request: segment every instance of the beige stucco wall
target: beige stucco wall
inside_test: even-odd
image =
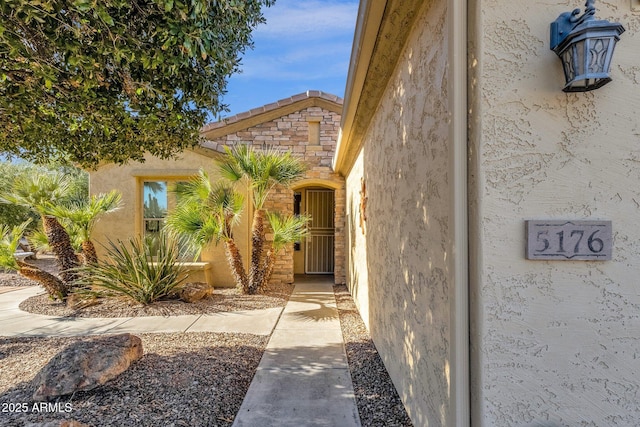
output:
[[[424,5],[419,12],[410,35],[363,138],[364,145],[347,176],[347,209],[349,233],[349,286],[379,352],[414,424],[418,426],[441,426],[451,424],[450,329],[451,304],[449,293],[452,279],[451,262],[452,247],[450,230],[451,220],[448,99],[446,1],[435,1]],[[366,208],[361,208],[363,178],[365,183]],[[366,215],[365,234],[359,224],[363,211]]]
[[[200,168],[207,172],[211,180],[215,180],[217,168],[213,158],[192,151],[186,150],[175,160],[163,160],[153,157],[148,157],[144,163],[135,162],[123,166],[105,165],[96,170],[90,172],[90,194],[97,194],[107,192],[115,188],[122,192],[122,209],[104,216],[96,226],[94,234],[100,256],[104,254],[103,245],[107,245],[109,240],[115,242],[119,240],[127,242],[130,237],[140,235],[142,227],[142,217],[140,212],[142,196],[142,182],[146,180],[156,180],[182,178],[187,178],[196,174]],[[235,286],[224,252],[223,246],[212,246],[202,252],[201,260],[211,262],[214,285],[231,287]],[[236,229],[236,240],[246,265],[248,258],[248,215],[245,213]]]
[[[367,198],[366,187],[363,195],[362,181],[364,177],[364,155],[362,150],[346,179],[347,191],[347,216],[348,242],[347,260],[348,270],[347,274],[349,289],[360,314],[364,322],[370,329],[369,306],[369,272],[367,260],[368,252],[367,248],[366,223],[363,218],[366,214],[366,208],[363,202],[363,198]]]
[[[630,1],[596,2],[598,18],[622,22],[627,30],[616,48],[612,69],[613,83],[593,92],[567,95],[561,91],[564,81],[559,59],[549,48],[549,25],[559,14],[584,5],[575,1],[544,2],[495,0],[472,2],[471,106],[472,230],[472,372],[473,426],[632,426],[640,421],[640,361],[640,293],[637,279],[640,275],[640,185],[640,141],[637,116],[640,109],[640,12],[631,13]],[[613,221],[613,261],[604,262],[567,261],[563,262],[525,261],[524,219],[607,219]]]

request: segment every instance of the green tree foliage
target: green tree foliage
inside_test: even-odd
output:
[[[222,176],[232,182],[244,181],[252,193],[252,201],[254,210],[252,223],[251,256],[247,292],[251,294],[256,293],[265,282],[265,275],[264,262],[266,238],[265,221],[267,212],[264,208],[264,204],[271,191],[277,186],[288,187],[305,172],[305,165],[289,152],[280,152],[276,150],[257,150],[245,145],[240,145],[232,149],[225,147],[227,156],[219,165]]]
[[[102,161],[124,163],[131,159],[142,160],[145,151],[164,159],[198,142],[198,133],[208,113],[216,114],[226,107],[219,102],[225,91],[227,78],[239,69],[239,57],[251,44],[251,32],[263,19],[261,8],[273,4],[273,0],[5,0],[0,3],[0,151],[26,159],[42,162],[58,158],[64,158],[92,168]]]
[[[13,188],[14,182],[23,180],[29,177],[57,172],[66,176],[69,182],[69,189],[64,202],[74,202],[88,199],[88,174],[80,169],[70,166],[65,166],[57,164],[41,165],[36,165],[26,162],[20,162],[16,163],[8,162],[0,162],[0,189],[9,189]],[[0,203],[0,223],[11,227],[19,225],[31,218],[29,229],[34,229],[37,225],[39,217],[32,209],[31,206],[27,206],[16,204]]]
[[[44,287],[52,298],[64,300],[68,290],[60,279],[47,272],[25,262],[15,257],[19,242],[25,231],[29,221],[27,221],[19,225],[11,227],[4,225],[0,225],[0,266],[10,270],[18,270],[21,275],[38,282]]]
[[[51,214],[60,219],[64,220],[65,229],[71,236],[75,236],[79,237],[82,252],[86,263],[97,263],[98,259],[95,246],[91,239],[92,232],[99,219],[105,214],[115,211],[121,207],[122,194],[117,190],[113,190],[105,194],[93,195],[87,200],[79,202],[75,201],[67,205],[59,205],[55,206],[50,210]]]

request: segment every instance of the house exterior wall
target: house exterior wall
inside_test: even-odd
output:
[[[340,126],[340,106],[333,110],[320,106],[309,106],[282,116],[209,140],[205,143],[206,147],[219,151],[225,146],[232,146],[236,144],[245,144],[250,141],[255,148],[272,147],[290,151],[307,165],[307,170],[303,178],[295,183],[293,188],[322,187],[334,189],[335,193],[335,268],[334,275],[336,283],[345,283],[345,257],[344,180],[340,175],[333,172],[331,165]],[[278,257],[271,282],[293,282],[294,268],[294,250],[289,248]],[[289,214],[293,213],[293,190],[289,189],[277,188],[270,197],[266,205],[267,209],[276,207],[281,211]],[[302,251],[306,250],[303,243]]]
[[[549,24],[561,13],[584,7],[580,2],[478,0],[471,2],[471,145],[473,270],[471,275],[472,381],[472,426],[629,426],[638,424],[640,383],[640,294],[638,287],[640,248],[640,185],[640,143],[637,112],[640,106],[640,12],[632,12],[630,1],[596,2],[596,18],[622,23],[627,28],[616,48],[611,71],[613,82],[591,93],[566,94],[561,91],[564,81],[560,61],[549,48]],[[527,261],[525,257],[525,219],[604,219],[613,221],[613,259],[609,261]]]
[[[386,85],[380,101],[369,110],[373,116],[362,137],[363,145],[355,159],[347,168],[348,260],[348,285],[379,352],[414,425],[444,426],[452,422],[451,392],[451,302],[449,294],[453,279],[451,221],[453,210],[451,198],[447,50],[447,9],[445,1],[433,1],[416,10],[409,35],[388,81],[370,83]],[[408,3],[394,2],[389,8],[404,8]],[[400,19],[390,27],[406,25]]]
[[[90,194],[105,193],[117,188],[122,194],[122,208],[101,218],[95,227],[94,234],[99,255],[105,255],[104,245],[107,245],[109,240],[115,242],[119,240],[126,242],[132,237],[142,235],[142,215],[141,211],[142,191],[142,183],[146,180],[181,179],[185,180],[196,175],[201,168],[208,173],[212,182],[217,176],[217,167],[214,159],[195,152],[187,150],[174,160],[162,160],[149,156],[144,163],[137,162],[122,166],[105,165],[90,173]],[[201,260],[211,263],[214,286],[233,287],[235,283],[229,269],[223,247],[212,245],[202,251]],[[244,260],[248,260],[248,237],[249,223],[245,214],[236,229],[237,243]]]

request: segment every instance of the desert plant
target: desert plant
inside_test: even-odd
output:
[[[56,163],[41,165],[37,165],[23,161],[12,162],[4,161],[0,161],[0,189],[9,189],[13,187],[14,182],[18,179],[42,174],[59,173],[65,176],[69,181],[68,191],[64,198],[66,201],[81,200],[86,199],[88,194],[88,173],[72,166]],[[0,224],[4,224],[11,227],[19,225],[28,219],[33,219],[28,228],[28,230],[34,229],[37,225],[37,220],[39,217],[30,206],[2,203],[0,206]]]
[[[0,189],[0,201],[28,207],[34,210],[41,216],[43,227],[51,248],[55,255],[59,267],[62,280],[66,286],[70,286],[78,278],[74,271],[80,264],[72,245],[68,233],[59,221],[51,212],[52,207],[66,199],[70,195],[71,180],[61,173],[48,173],[29,176],[21,176],[16,179],[11,187]]]
[[[61,280],[51,274],[15,257],[15,254],[19,244],[20,239],[28,226],[30,219],[17,226],[10,227],[6,225],[0,226],[0,266],[10,270],[16,270],[22,275],[30,279],[35,280],[43,286],[51,297],[63,300],[67,294],[67,289]]]
[[[268,212],[267,217],[273,233],[273,241],[271,247],[268,248],[265,254],[262,267],[263,275],[260,287],[264,288],[268,283],[272,274],[276,257],[280,251],[290,244],[301,240],[308,235],[308,231],[307,226],[311,218],[306,215],[284,215],[278,212]]]
[[[249,284],[240,253],[233,238],[233,228],[239,221],[245,199],[230,186],[224,183],[211,184],[208,176],[204,171],[200,171],[199,175],[175,188],[179,202],[175,210],[169,214],[166,224],[168,229],[193,251],[197,258],[203,248],[213,242],[217,243],[224,242],[226,255],[235,280],[239,287],[246,291]]]
[[[266,239],[265,223],[266,215],[264,204],[271,190],[278,185],[289,186],[292,182],[301,177],[305,170],[304,164],[289,152],[283,152],[272,149],[268,150],[257,150],[245,145],[240,145],[232,149],[225,147],[227,156],[220,164],[220,170],[223,176],[232,182],[244,181],[250,189],[254,211],[252,223],[251,250],[250,270],[248,276],[249,283],[246,291],[251,294],[257,292],[259,288],[264,282],[264,262]]]
[[[103,297],[120,297],[145,305],[170,296],[187,277],[186,270],[177,263],[179,248],[176,240],[161,232],[154,245],[152,252],[150,239],[130,238],[128,245],[120,241],[116,242],[109,242],[106,254],[107,259],[94,264],[88,264],[77,269],[80,274],[80,279],[76,283],[86,289],[91,289]]]
[[[110,192],[91,196],[88,201],[76,201],[66,205],[62,204],[54,206],[49,210],[51,214],[58,218],[66,220],[67,229],[72,236],[77,235],[81,243],[81,247],[86,263],[97,263],[98,259],[95,246],[91,240],[91,235],[94,227],[102,215],[120,209],[122,196],[120,192],[114,189]]]
[[[239,146],[233,149],[226,148],[227,156],[219,165],[221,173],[231,184],[243,180],[249,187],[253,201],[254,213],[252,225],[250,269],[248,275],[232,233],[233,226],[237,223],[243,204],[241,196],[228,185],[223,183],[212,185],[204,172],[178,190],[179,206],[169,215],[167,226],[199,250],[211,242],[224,241],[228,260],[236,283],[245,293],[254,294],[266,285],[273,270],[274,257],[281,248],[280,241],[289,243],[300,239],[286,240],[284,235],[293,233],[293,228],[287,229],[296,221],[286,220],[282,217],[273,217],[285,222],[279,222],[281,235],[271,245],[266,239],[267,212],[264,208],[264,204],[271,190],[278,185],[288,186],[304,172],[304,165],[289,152],[255,150],[247,146]],[[298,224],[306,221],[305,217],[301,217]],[[304,225],[298,231],[302,233]]]

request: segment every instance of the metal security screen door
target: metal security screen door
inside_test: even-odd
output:
[[[307,274],[326,274],[334,272],[334,190],[306,190],[306,209],[308,214],[311,215],[311,219],[307,241],[305,270]]]

